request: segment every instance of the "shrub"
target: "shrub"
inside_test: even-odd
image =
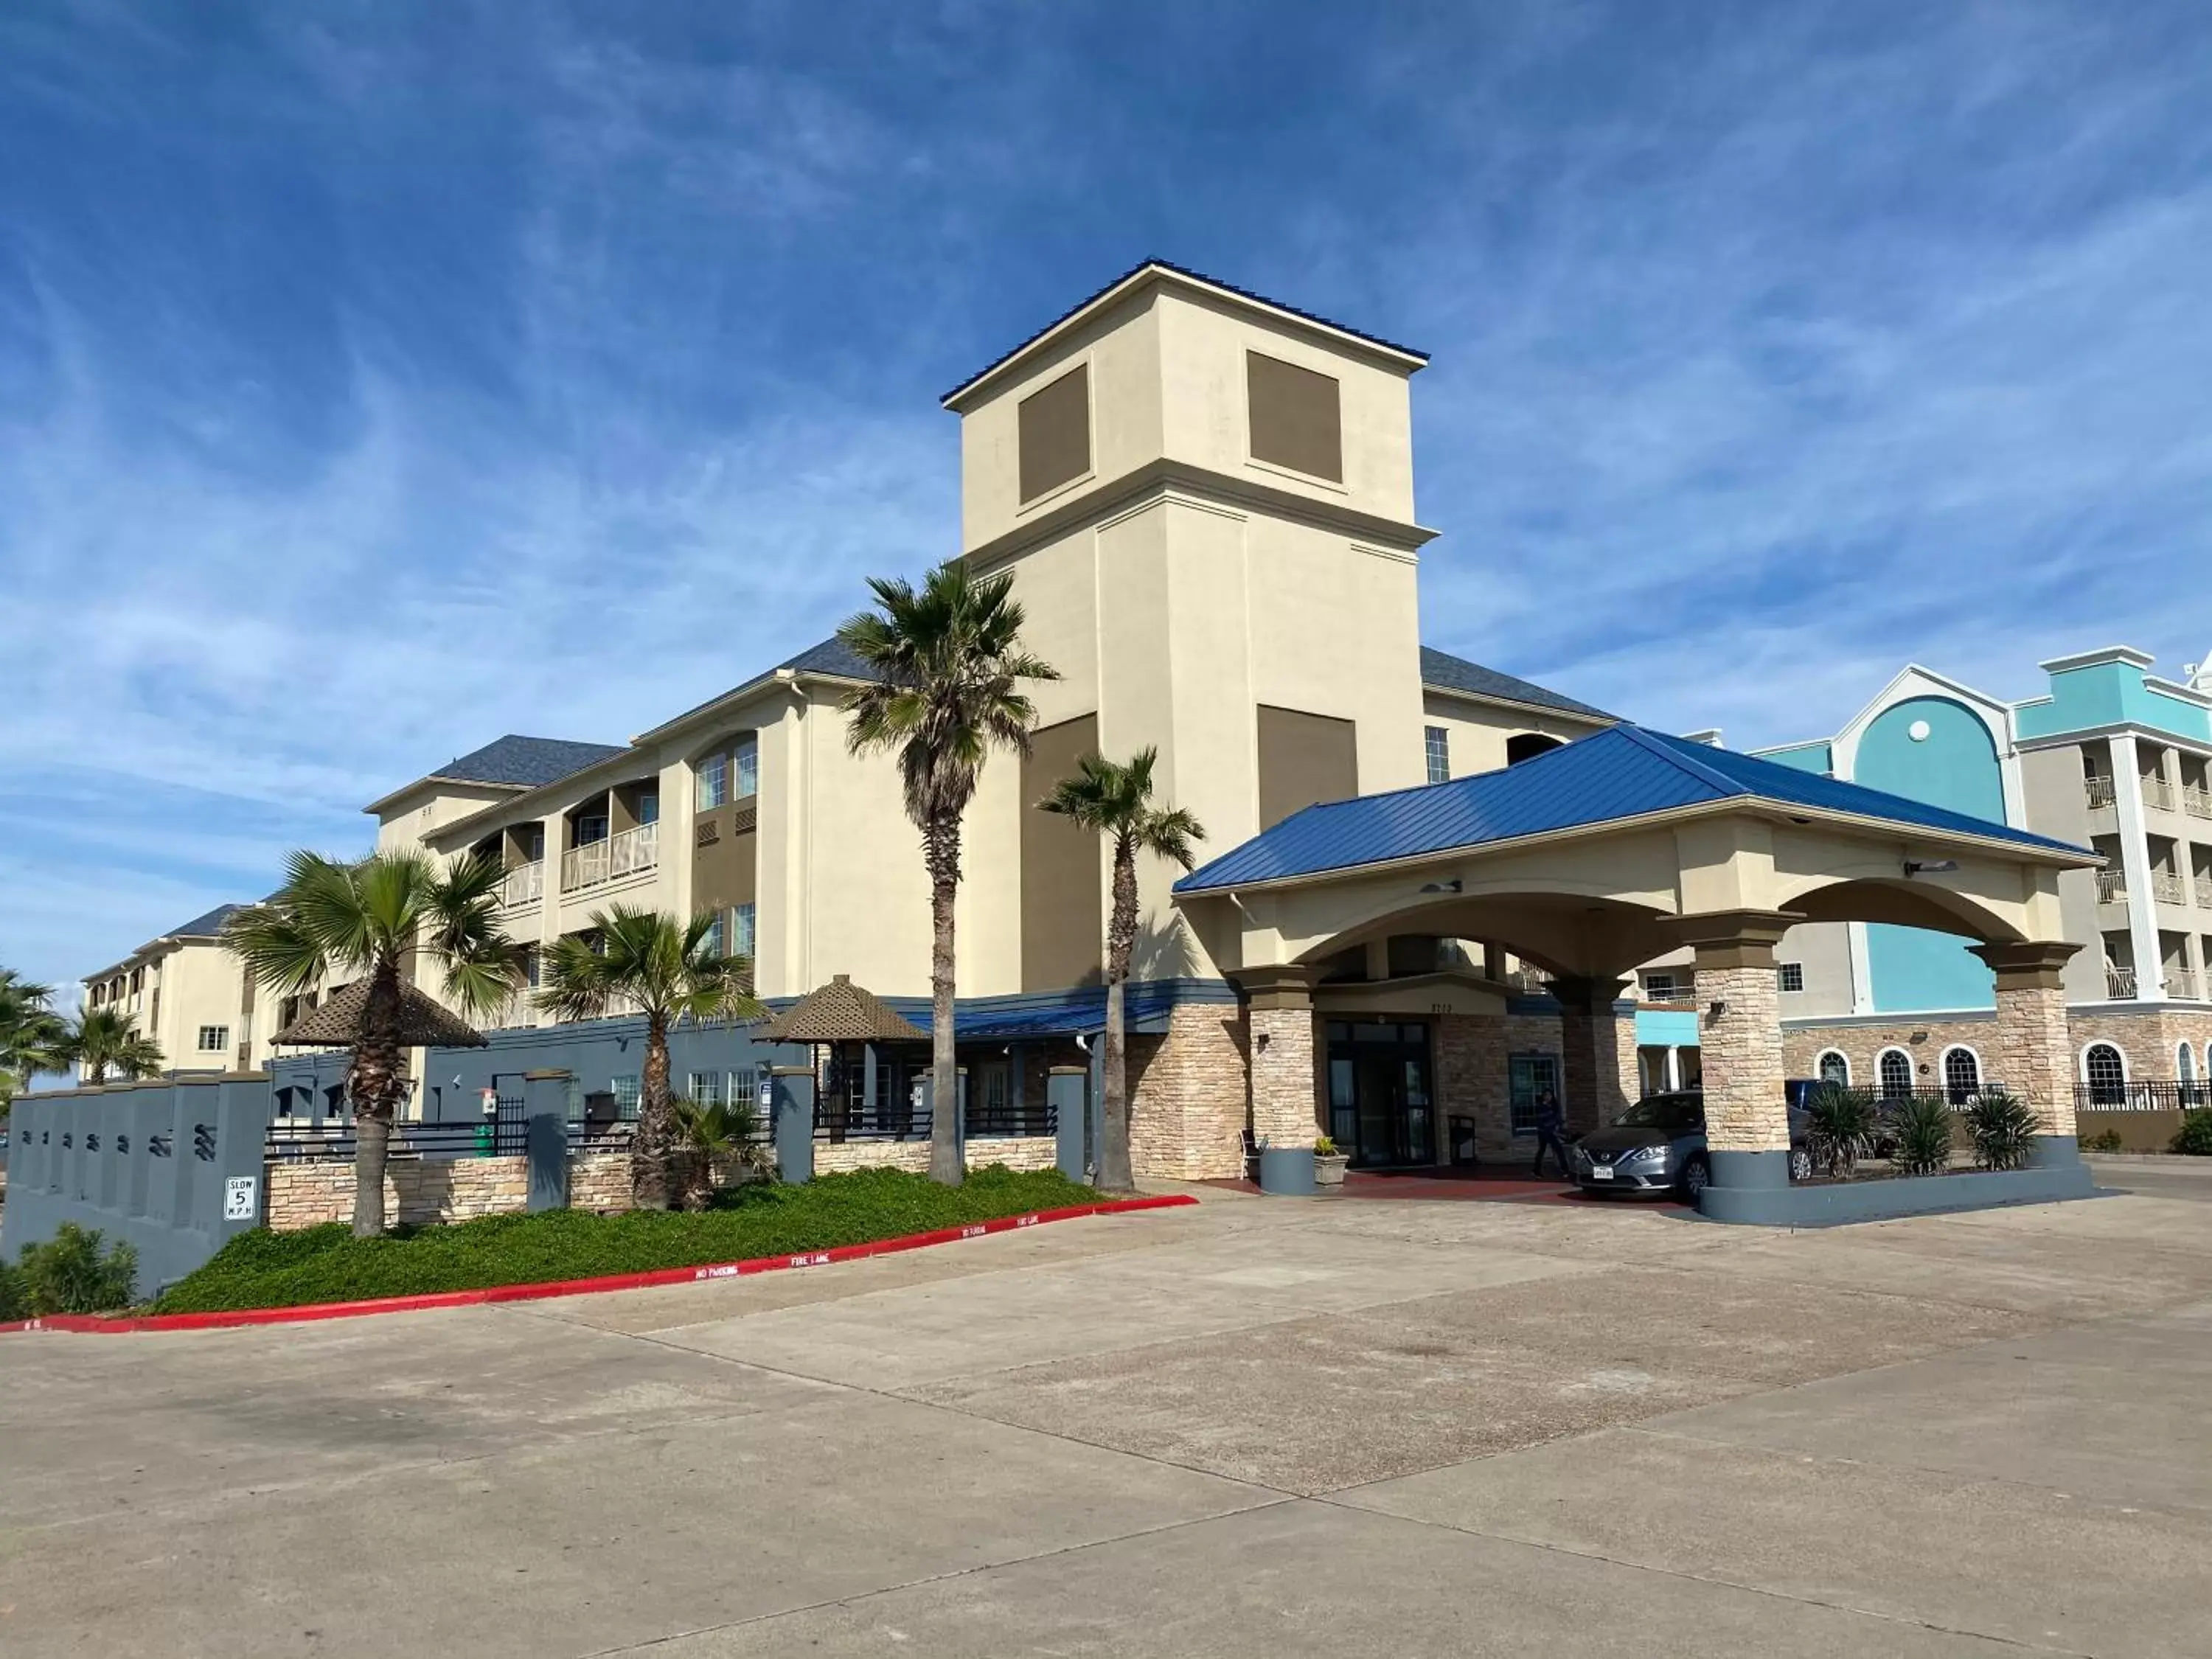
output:
[[[137,1268],[136,1249],[120,1240],[103,1249],[103,1234],[64,1222],[51,1241],[24,1246],[13,1275],[15,1285],[6,1292],[20,1303],[21,1316],[98,1313],[126,1306],[133,1301]]]
[[[755,1181],[717,1194],[705,1212],[651,1210],[608,1216],[568,1209],[498,1215],[454,1224],[402,1227],[383,1237],[356,1238],[344,1223],[278,1234],[258,1229],[235,1236],[216,1256],[161,1297],[160,1312],[285,1306],[574,1279],[808,1252],[1045,1209],[1096,1203],[1103,1195],[1052,1170],[1018,1173],[991,1165],[972,1171],[960,1187],[945,1187],[921,1176],[882,1170],[825,1176],[799,1185]]]
[[[20,1271],[0,1260],[0,1323],[18,1320],[29,1316],[26,1296]]]
[[[1808,1149],[1815,1167],[1835,1177],[1849,1180],[1854,1173],[1856,1161],[1871,1148],[1878,1124],[1877,1107],[1872,1092],[1828,1083],[1814,1091],[1806,1106],[1809,1121]]]
[[[1978,1165],[1995,1171],[2026,1168],[2033,1160],[2041,1122],[2027,1103],[2008,1091],[1994,1085],[1981,1091],[1965,1109],[1964,1116]]]
[[[2185,1112],[2179,1129],[2171,1141],[2171,1150],[2175,1153],[2197,1156],[2212,1156],[2212,1108],[2196,1108]]]
[[[1316,1157],[1327,1157],[1337,1155],[1338,1148],[1332,1137],[1325,1135],[1316,1137],[1313,1149]]]
[[[1910,1176],[1940,1174],[1948,1169],[1953,1134],[1953,1111],[1948,1101],[1938,1095],[1916,1095],[1894,1102],[1890,1116],[1890,1132],[1895,1142],[1891,1161],[1897,1174]]]
[[[2094,1134],[2082,1139],[2080,1143],[2080,1149],[2084,1152],[2096,1153],[2118,1153],[2123,1150],[2124,1143],[2121,1133],[2115,1128],[2108,1127]]]

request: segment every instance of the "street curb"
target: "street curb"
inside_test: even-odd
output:
[[[942,1244],[1063,1220],[1191,1206],[1200,1201],[1188,1194],[1143,1197],[1036,1212],[812,1252],[574,1279],[503,1285],[413,1296],[278,1308],[118,1317],[61,1314],[0,1324],[0,1333],[44,1331],[104,1334],[259,1326],[563,1297],[712,1280],[820,1266]]]

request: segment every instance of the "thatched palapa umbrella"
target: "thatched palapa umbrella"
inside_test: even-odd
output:
[[[368,1000],[369,981],[366,977],[339,990],[314,1009],[308,1011],[270,1039],[272,1045],[289,1046],[350,1047],[359,1037]],[[398,1039],[404,1048],[487,1047],[487,1041],[478,1030],[415,986],[402,985]]]

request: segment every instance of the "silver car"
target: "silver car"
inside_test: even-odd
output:
[[[1692,1202],[1711,1179],[1701,1091],[1691,1091],[1645,1097],[1610,1125],[1588,1133],[1570,1149],[1571,1175],[1576,1184],[1587,1193],[1669,1194]],[[1813,1173],[1806,1115],[1794,1109],[1790,1110],[1790,1175],[1792,1181],[1808,1180]]]

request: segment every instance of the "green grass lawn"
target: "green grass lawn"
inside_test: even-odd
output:
[[[994,1165],[973,1170],[960,1188],[944,1187],[920,1176],[884,1170],[828,1176],[799,1185],[762,1182],[725,1195],[705,1212],[646,1212],[605,1217],[569,1209],[493,1217],[454,1224],[401,1228],[380,1238],[356,1239],[344,1223],[281,1234],[258,1231],[240,1235],[157,1301],[160,1313],[243,1310],[412,1295],[677,1267],[824,1249],[1036,1211],[1093,1203],[1101,1194],[1054,1171],[1014,1173]]]

